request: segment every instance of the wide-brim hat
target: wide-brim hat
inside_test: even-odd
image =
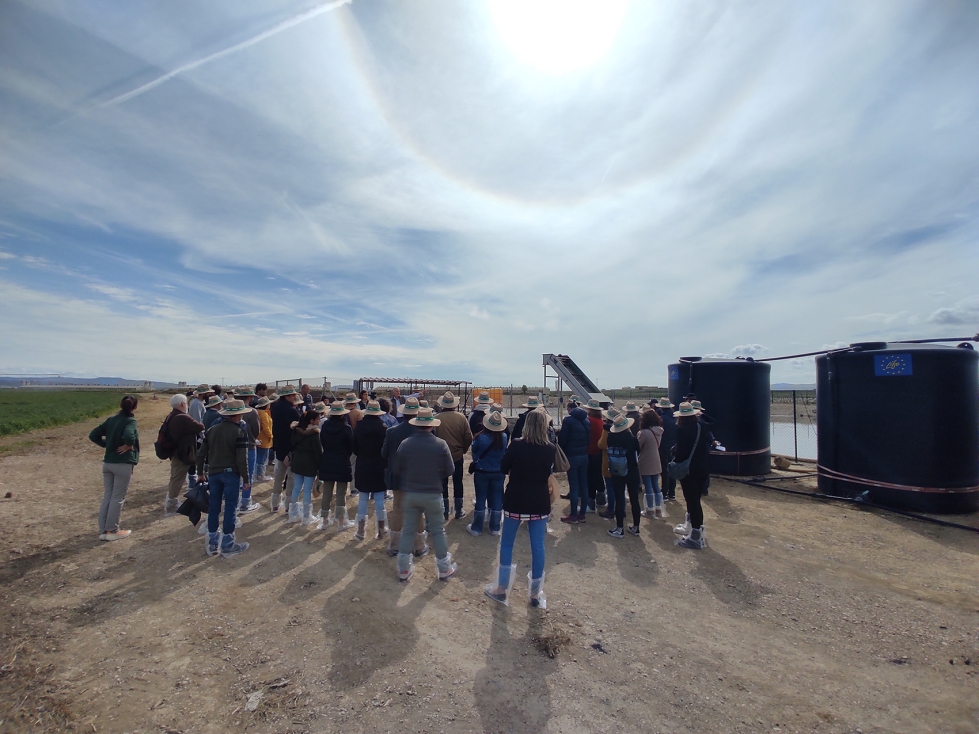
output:
[[[655,403],[654,407],[669,409],[676,407],[675,405],[671,403],[668,397],[662,397]]]
[[[417,398],[412,397],[407,399],[401,410],[403,415],[415,415],[420,408],[421,407]]]
[[[494,402],[488,391],[482,391],[478,396],[475,402],[476,406],[486,405],[490,405]]]
[[[242,415],[252,410],[250,407],[246,406],[244,402],[240,400],[230,399],[225,402],[223,407],[219,412],[220,415],[227,416]]]
[[[640,407],[634,402],[630,401],[623,407],[623,411],[627,413],[634,412],[640,412]]]
[[[609,429],[609,433],[619,433],[630,429],[634,423],[634,419],[627,416],[626,414],[622,413],[615,417],[613,424]]]
[[[422,407],[430,407],[428,401],[420,398],[419,402],[419,406]]]
[[[507,428],[508,424],[507,420],[503,417],[501,412],[493,410],[489,412],[483,417],[482,422],[485,429],[496,432],[502,432]]]
[[[271,404],[272,401],[267,397],[263,397],[259,398],[257,402],[255,403],[254,408],[263,408]]]
[[[327,414],[331,416],[338,415],[345,415],[350,413],[350,410],[346,408],[344,403],[338,400],[332,402],[329,407]]]
[[[437,418],[435,416],[433,409],[429,408],[420,408],[415,416],[408,421],[412,425],[422,427],[438,427],[442,422]]]
[[[526,403],[522,404],[520,407],[531,409],[533,409],[544,406],[539,399],[535,398],[529,398]]]
[[[278,397],[283,397],[297,394],[297,389],[292,385],[285,385],[278,393]]]
[[[220,396],[215,394],[208,398],[205,404],[205,408],[210,408],[219,405],[221,405],[224,401]]]
[[[359,403],[359,399],[355,393],[349,391],[346,395],[343,401],[344,405],[349,405],[355,403]]]
[[[625,414],[618,409],[613,406],[609,406],[607,410],[603,411],[603,415],[606,419],[614,421],[617,417]]]
[[[702,412],[700,409],[693,407],[691,403],[687,402],[681,402],[678,410],[673,413],[674,417],[699,416]]]
[[[691,406],[695,409],[703,411],[704,409],[701,403],[701,401],[697,400],[693,400],[691,401],[690,402]]]
[[[252,388],[240,388],[234,391],[237,397],[255,397],[256,395]]]
[[[380,416],[385,414],[385,411],[382,410],[380,406],[379,401],[375,400],[369,400],[366,408],[364,411],[364,416]]]
[[[589,399],[584,407],[589,410],[593,410],[602,411],[603,409],[600,403],[597,399]]]
[[[324,402],[321,401],[314,404],[312,408],[313,412],[319,413],[321,414],[327,412],[328,408]]]
[[[448,391],[439,398],[438,404],[440,408],[449,409],[457,407],[460,403],[459,397],[454,395],[451,391]]]

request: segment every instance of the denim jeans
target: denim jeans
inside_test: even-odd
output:
[[[605,488],[607,499],[606,513],[614,515],[616,504],[616,497],[614,491],[614,486],[611,477],[604,477]]]
[[[257,454],[255,448],[247,448],[247,464],[249,479],[249,484],[251,484],[255,475]]]
[[[570,515],[579,515],[578,508],[580,500],[580,514],[584,515],[587,509],[588,493],[588,455],[568,456],[569,468],[567,473],[569,484],[569,497],[571,504]]]
[[[403,527],[410,528],[416,527],[423,514],[426,528],[435,551],[437,559],[446,557],[449,551],[444,528],[444,519],[442,498],[437,491],[429,492],[406,491],[404,504]],[[402,556],[409,559],[413,551],[415,539],[411,532],[402,532],[399,548],[399,564]]]
[[[213,473],[208,476],[209,493],[208,532],[215,534],[218,530],[222,507],[222,501],[224,502],[223,533],[229,535],[234,533],[241,480],[235,470],[229,469],[222,472]]]
[[[103,463],[102,473],[104,488],[104,494],[101,504],[98,518],[100,534],[119,531],[119,520],[121,512],[134,471],[134,464],[124,463]]]
[[[302,500],[304,505],[309,505],[312,501],[312,489],[316,479],[314,476],[304,476],[296,474],[294,478],[291,502],[296,503],[299,501],[300,494],[302,494]]]
[[[647,507],[651,509],[657,505],[663,504],[663,495],[660,489],[659,483],[660,475],[642,475],[642,479],[645,491]]]
[[[256,459],[254,465],[255,468],[262,468],[264,471],[268,461],[270,449],[256,448]],[[250,471],[253,469],[252,465],[249,465]]]
[[[371,493],[365,492],[360,492],[358,498],[358,519],[366,519],[368,514],[369,500],[374,499],[375,519],[379,521],[386,521],[386,512],[384,504],[386,493],[384,491]]]
[[[495,472],[475,472],[473,476],[475,491],[475,506],[472,525],[473,531],[482,532],[487,504],[490,512],[502,512],[505,477],[503,473]],[[490,530],[496,531],[500,529],[495,526],[494,517],[491,515]]]
[[[541,578],[544,571],[545,561],[545,552],[544,539],[546,535],[546,519],[527,521],[532,557],[532,578]],[[499,552],[499,565],[508,570],[512,563],[512,552],[514,543],[521,521],[504,516]]]

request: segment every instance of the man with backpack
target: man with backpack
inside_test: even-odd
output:
[[[186,395],[176,394],[170,400],[171,412],[162,424],[155,447],[159,458],[169,459],[171,467],[169,484],[164,510],[166,518],[176,514],[180,494],[189,471],[196,462],[197,436],[204,430],[204,426],[189,415]]]

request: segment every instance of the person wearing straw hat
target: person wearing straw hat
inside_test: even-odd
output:
[[[689,460],[688,475],[679,479],[687,509],[685,522],[675,527],[673,531],[682,537],[676,541],[676,545],[693,549],[703,549],[706,545],[703,523],[704,518],[701,500],[701,493],[709,478],[709,455],[710,443],[707,432],[698,420],[702,410],[694,407],[690,402],[681,402],[674,416],[677,420],[677,442],[674,453],[675,461],[681,463]]]
[[[525,410],[518,417],[516,422],[511,432],[511,439],[516,440],[521,438],[524,425],[528,415],[533,410],[542,407],[541,401],[536,397],[529,397],[525,403],[519,406]]]
[[[638,437],[641,420],[641,409],[637,403],[633,400],[629,400],[621,410],[629,417],[632,418],[634,422],[631,429],[634,435]]]
[[[325,530],[337,521],[339,532],[354,527],[355,523],[348,520],[346,502],[348,486],[353,480],[351,461],[353,446],[353,433],[347,422],[349,411],[340,400],[331,403],[326,414],[327,418],[320,427],[320,437],[322,452],[318,476],[323,483],[323,490],[320,513],[321,519],[317,529]]]
[[[631,507],[633,523],[627,530],[631,534],[638,537],[641,512],[639,495],[640,477],[638,466],[638,458],[639,442],[630,430],[634,420],[624,413],[619,413],[614,416],[607,439],[609,468],[615,499],[615,513],[616,527],[608,531],[609,536],[616,538],[624,538],[625,497],[627,489]]]
[[[268,397],[262,396],[257,398],[253,406],[259,420],[260,427],[256,450],[256,472],[252,479],[253,483],[260,483],[271,480],[266,475],[269,454],[273,444],[272,423],[269,407],[272,403]]]
[[[403,422],[387,431],[381,451],[382,457],[386,463],[385,483],[392,491],[393,497],[391,510],[388,514],[389,537],[388,548],[388,556],[397,556],[403,527],[405,492],[399,489],[398,476],[393,473],[393,459],[401,443],[415,433],[415,427],[409,423],[421,407],[417,398],[412,396],[407,398],[402,408]],[[428,553],[429,549],[426,543],[426,538],[424,518],[420,517],[415,533],[414,556],[419,557]]]
[[[205,404],[205,412],[202,421],[206,431],[213,423],[220,419],[220,410],[224,401],[218,394],[211,394],[208,398]]]
[[[500,534],[501,530],[505,476],[500,470],[500,464],[509,442],[505,433],[507,419],[498,411],[486,412],[483,418],[483,429],[472,444],[473,461],[470,471],[473,475],[475,494],[475,504],[472,523],[467,526],[467,530],[471,535],[478,536],[482,534],[485,512],[488,504],[490,514],[489,527],[490,534],[495,536]]]
[[[228,400],[220,411],[221,418],[205,431],[204,439],[197,453],[197,472],[202,475],[206,464],[209,489],[209,507],[207,523],[206,552],[208,556],[221,555],[227,557],[238,555],[249,547],[248,543],[236,541],[235,536],[239,491],[242,486],[248,487],[247,446],[247,431],[241,423],[242,416],[250,410],[242,400]],[[222,504],[224,508],[222,532],[219,532]]]
[[[273,437],[273,449],[275,456],[275,467],[269,505],[272,512],[279,512],[281,494],[291,495],[294,480],[288,457],[292,449],[292,424],[298,421],[303,414],[297,405],[301,400],[295,387],[287,384],[278,392],[278,398],[270,407]]]
[[[353,539],[360,541],[366,538],[366,525],[370,500],[373,499],[376,525],[376,539],[382,539],[387,536],[385,502],[387,486],[385,480],[385,460],[382,455],[382,448],[388,430],[382,421],[382,417],[385,413],[377,400],[368,400],[364,415],[353,431],[353,452],[357,457],[354,474],[354,483],[359,492],[358,499],[357,530]]]
[[[251,388],[247,387],[238,389],[235,394],[237,399],[242,400],[248,408],[248,412],[243,416],[242,421],[248,433],[248,444],[247,457],[249,473],[249,490],[242,489],[239,513],[244,514],[256,511],[260,508],[259,504],[251,501],[251,487],[254,483],[254,479],[256,472],[258,437],[261,429],[260,420],[256,411],[250,407],[251,400],[256,396]]]
[[[473,435],[466,417],[457,411],[460,401],[451,391],[447,391],[438,400],[440,426],[436,432],[437,436],[446,442],[450,450],[454,464],[452,475],[455,512],[455,519],[460,520],[465,518],[463,476],[463,457],[472,445]],[[448,495],[448,477],[444,479],[443,496],[444,516],[447,521],[450,513]]]
[[[291,469],[294,476],[292,493],[288,511],[287,523],[301,523],[305,527],[318,521],[312,514],[312,490],[320,467],[323,450],[320,439],[320,421],[327,408],[321,401],[315,404],[294,423],[292,432]],[[300,507],[300,496],[303,502]]]
[[[206,400],[212,394],[209,386],[201,383],[195,391],[193,399],[189,402],[187,414],[194,420],[203,424],[203,418],[206,407]]]
[[[662,420],[663,434],[660,445],[660,457],[663,470],[661,474],[661,483],[663,496],[665,501],[676,501],[676,480],[665,470],[671,458],[676,442],[676,420],[673,416],[674,406],[667,397],[661,397],[652,406]]]
[[[715,420],[707,414],[700,400],[696,399],[696,395],[692,393],[684,400],[689,399],[690,404],[695,410],[699,410],[700,414],[698,420],[701,426],[707,431],[708,437],[708,445],[712,446],[717,443],[711,430],[716,424]],[[710,477],[708,473],[706,483],[701,490],[701,496],[705,497],[709,495]]]
[[[469,418],[469,426],[474,438],[483,430],[483,419],[486,413],[492,409],[493,401],[488,391],[482,390],[474,402],[473,410]]]
[[[349,412],[347,417],[347,421],[353,431],[357,424],[363,416],[363,412],[360,407],[360,401],[356,394],[352,392],[348,392],[344,399],[344,406]]]
[[[605,414],[598,400],[589,398],[586,405],[590,430],[588,453],[588,510],[595,512],[597,505],[606,505],[606,495],[602,469],[602,450],[597,446],[603,434]]]
[[[422,516],[435,549],[439,580],[447,580],[456,573],[457,567],[449,552],[444,527],[444,520],[439,495],[443,480],[453,473],[455,465],[448,444],[432,432],[441,424],[431,408],[419,408],[415,416],[408,421],[415,429],[415,433],[401,443],[394,456],[393,470],[399,490],[405,492],[404,527],[414,528]],[[414,572],[413,553],[413,538],[402,532],[397,563],[398,578],[402,581],[409,581]]]
[[[547,519],[551,511],[549,481],[557,448],[546,435],[550,417],[540,408],[527,415],[523,440],[511,442],[501,461],[500,470],[509,477],[503,500],[503,524],[494,582],[483,589],[491,599],[507,605],[517,565],[512,562],[512,549],[520,525],[527,521],[532,557],[531,570],[528,574],[528,599],[532,607],[546,608],[543,586],[545,573],[545,538],[547,530]]]

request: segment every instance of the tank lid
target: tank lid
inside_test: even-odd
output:
[[[972,344],[968,342],[962,342],[957,345],[957,348],[970,350],[974,350],[974,348]]]
[[[858,351],[883,350],[888,348],[888,342],[861,342],[859,343],[852,343],[848,346],[853,350]]]
[[[691,356],[687,357],[680,357],[679,360],[681,362],[696,362],[701,361],[702,357],[696,356]]]

